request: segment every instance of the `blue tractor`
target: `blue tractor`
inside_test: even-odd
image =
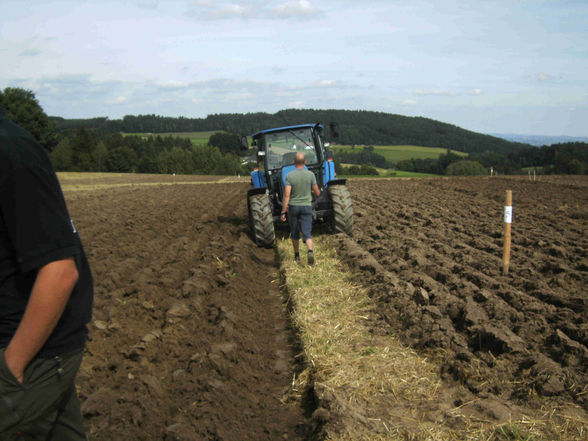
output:
[[[262,130],[252,135],[252,145],[256,148],[257,166],[251,174],[252,187],[247,194],[249,222],[253,237],[259,246],[270,247],[274,246],[275,238],[274,222],[279,222],[286,176],[290,172],[295,169],[294,158],[297,152],[304,152],[306,159],[306,168],[314,173],[322,195],[313,200],[313,221],[321,220],[330,222],[336,232],[341,232],[351,235],[353,231],[353,213],[351,199],[344,179],[336,179],[332,153],[328,150],[329,144],[323,142],[323,126],[319,124],[305,124]],[[241,137],[241,149],[249,149],[247,137]],[[334,138],[337,131],[332,127]]]

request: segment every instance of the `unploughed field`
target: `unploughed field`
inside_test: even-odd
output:
[[[133,185],[117,186],[126,177],[91,176],[87,187],[67,187],[67,179],[84,179],[80,176],[61,175],[71,214],[80,232],[94,272],[96,295],[90,338],[77,384],[89,440],[236,440],[321,439],[321,428],[345,419],[321,419],[311,390],[301,396],[293,391],[294,379],[306,364],[284,300],[287,287],[281,285],[279,253],[255,247],[248,233],[245,195],[248,184],[218,182],[224,178],[182,177],[183,181],[154,185],[156,178],[143,178]],[[561,439],[582,439],[588,415],[588,234],[588,178],[542,178],[537,182],[514,178],[351,180],[348,185],[353,199],[356,229],[353,240],[341,235],[332,236],[343,266],[355,282],[366,287],[375,305],[368,322],[374,334],[396,336],[436,364],[442,388],[435,408],[422,408],[422,419],[453,427],[465,422],[453,412],[497,424],[562,408],[577,432]],[[512,260],[509,276],[501,274],[504,190],[513,189],[514,209]],[[378,414],[389,421],[403,411],[391,401]]]
[[[158,136],[165,137],[169,136],[176,137],[187,138],[191,140],[192,144],[197,145],[204,145],[208,144],[209,139],[212,134],[219,132],[224,132],[221,130],[217,131],[212,131],[190,132],[179,132],[157,133],[126,133],[123,135],[130,136],[138,136],[146,138],[152,136]]]
[[[366,178],[389,177],[413,178],[420,177],[434,177],[438,175],[424,173],[404,171],[400,170],[391,170],[380,168],[374,168],[378,171],[378,175],[349,175],[345,173],[345,169],[338,177],[353,178],[359,178],[357,177]],[[358,165],[350,164],[340,164],[344,169],[352,167]]]
[[[448,149],[437,147],[429,147],[409,145],[378,145],[374,147],[374,152],[385,157],[387,161],[394,163],[405,160],[414,159],[437,159],[441,154],[446,154]],[[360,152],[365,146],[336,145],[332,146],[333,151],[340,150],[347,152]],[[454,150],[449,151],[459,156],[468,157],[467,153],[461,152]]]

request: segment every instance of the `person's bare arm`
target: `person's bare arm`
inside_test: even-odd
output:
[[[284,221],[286,220],[286,214],[285,214],[287,210],[290,197],[291,193],[291,185],[286,185],[285,187],[281,213],[281,220]]]
[[[313,184],[312,190],[316,197],[319,197],[320,195],[320,190],[317,184],[315,184],[314,186]]]
[[[19,381],[23,382],[23,374],[26,367],[44,345],[56,326],[65,308],[79,275],[73,258],[66,259],[52,262],[39,269],[25,312],[15,334],[5,350],[5,358],[7,366]]]

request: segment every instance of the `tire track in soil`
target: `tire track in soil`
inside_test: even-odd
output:
[[[277,261],[274,251],[257,248],[248,235],[245,195],[247,186],[242,184],[217,184],[208,186],[172,186],[143,189],[110,189],[97,192],[66,194],[71,213],[82,236],[94,272],[96,291],[94,313],[89,342],[78,380],[79,392],[86,426],[90,441],[113,440],[246,440],[307,439],[308,426],[298,401],[289,395],[294,366],[292,334],[280,291]]]

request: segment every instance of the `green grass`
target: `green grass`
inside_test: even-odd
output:
[[[374,152],[383,156],[390,162],[394,163],[400,161],[411,159],[436,159],[441,155],[447,152],[447,148],[417,146],[411,145],[388,145],[384,146],[374,146]],[[359,152],[365,147],[361,146],[357,146],[353,147],[348,145],[336,145],[331,147],[335,154],[336,159],[336,151],[339,150],[354,152]],[[464,157],[468,157],[467,153],[450,150],[451,152]]]
[[[168,136],[186,138],[190,139],[193,145],[206,145],[208,142],[211,135],[218,132],[222,132],[222,130],[215,131],[189,132],[177,132],[155,133],[124,133],[123,136],[128,136],[132,135],[146,138],[150,136],[159,136],[164,137]]]
[[[348,175],[343,173],[339,175],[342,177],[349,178],[355,178],[359,177],[364,178],[386,178],[395,177],[399,178],[416,177],[434,177],[439,175],[406,171],[396,170],[389,170],[375,167],[379,174],[378,176],[372,175]],[[343,168],[348,168],[354,165],[352,164],[341,164]]]
[[[405,171],[401,171],[397,170],[397,171],[390,172],[387,176],[388,177],[434,177],[439,175],[437,175],[424,173]]]

